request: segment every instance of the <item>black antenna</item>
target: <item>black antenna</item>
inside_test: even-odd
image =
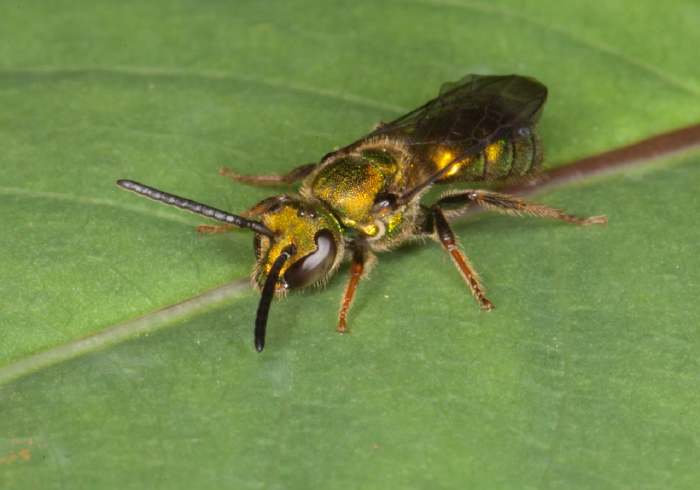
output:
[[[236,215],[187,199],[167,193],[145,185],[129,180],[122,179],[115,182],[119,187],[164,204],[172,206],[225,223],[231,224],[238,227],[251,229],[255,232],[274,238],[275,234],[268,228],[258,221],[249,220],[241,216]]]
[[[255,344],[256,350],[260,353],[264,349],[266,328],[269,311],[274,294],[276,284],[282,268],[287,260],[293,255],[296,249],[295,245],[291,244],[284,248],[280,254],[275,260],[268,274],[263,287],[257,313],[255,325]]]

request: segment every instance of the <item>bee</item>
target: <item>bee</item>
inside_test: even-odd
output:
[[[380,122],[372,132],[354,143],[329,153],[318,162],[300,166],[283,175],[246,176],[224,168],[219,173],[235,181],[261,185],[302,183],[297,194],[283,194],[265,199],[241,215],[233,214],[129,180],[119,180],[116,185],[147,198],[225,223],[219,226],[200,226],[199,232],[219,232],[234,228],[246,228],[253,231],[256,263],[251,280],[261,293],[255,322],[254,343],[258,352],[263,351],[269,311],[273,297],[297,288],[325,284],[344,260],[350,259],[350,277],[342,297],[337,332],[347,333],[347,316],[359,283],[376,261],[375,253],[393,250],[405,242],[428,237],[438,242],[451,258],[482,310],[491,310],[493,306],[486,296],[476,273],[459,245],[447,218],[458,214],[472,204],[513,215],[533,215],[580,225],[607,224],[604,216],[579,218],[555,208],[485,189],[448,190],[428,206],[420,201],[432,186],[468,182],[490,183],[522,178],[537,172],[543,162],[543,146],[535,127],[540,118],[547,95],[547,88],[535,79],[515,75],[503,76],[470,75],[457,82],[443,84],[438,97],[392,122]]]

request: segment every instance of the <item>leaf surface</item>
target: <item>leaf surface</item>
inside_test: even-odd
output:
[[[689,151],[536,195],[533,199],[581,215],[607,214],[609,227],[577,228],[545,221],[484,213],[459,220],[454,227],[497,309],[483,314],[437,243],[415,244],[381,256],[368,281],[361,283],[350,317],[351,335],[335,335],[338,303],[348,273],[344,267],[322,292],[298,292],[272,304],[267,349],[258,356],[251,341],[257,294],[238,285],[202,301],[198,295],[249,275],[254,260],[249,232],[199,236],[194,228],[203,220],[120,191],[113,182],[127,177],[237,213],[280,190],[232,183],[215,175],[222,165],[250,174],[283,172],[363,136],[378,121],[392,119],[434,97],[441,83],[472,73],[525,74],[546,82],[551,93],[540,126],[551,167],[700,121],[700,68],[690,47],[700,45],[700,8],[692,1],[668,1],[661,16],[656,2],[616,0],[591,8],[588,2],[373,1],[155,2],[7,4],[0,21],[0,205],[2,209],[0,307],[1,481],[3,488],[359,488],[695,488],[700,482],[698,466],[698,271],[700,153]]]

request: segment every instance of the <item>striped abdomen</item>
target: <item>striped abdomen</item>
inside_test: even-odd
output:
[[[496,181],[522,177],[540,168],[543,158],[543,149],[540,137],[533,127],[524,127],[514,133],[507,138],[494,142],[481,151],[473,154],[453,165],[444,177],[435,183],[444,184],[460,182]],[[436,148],[432,156],[432,162],[435,166],[435,173],[451,163],[462,149],[444,146]]]

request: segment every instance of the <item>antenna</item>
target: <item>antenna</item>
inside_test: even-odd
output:
[[[268,274],[263,287],[257,313],[255,325],[255,344],[256,350],[260,353],[264,348],[266,328],[269,311],[274,294],[277,281],[281,270],[285,263],[294,253],[296,249],[295,244],[290,244],[284,248],[280,254],[275,260]]]
[[[249,220],[241,216],[232,214],[206,205],[152,188],[134,181],[121,179],[116,182],[119,187],[150,199],[219,221],[243,228],[247,228],[274,239],[275,233],[258,221]]]

